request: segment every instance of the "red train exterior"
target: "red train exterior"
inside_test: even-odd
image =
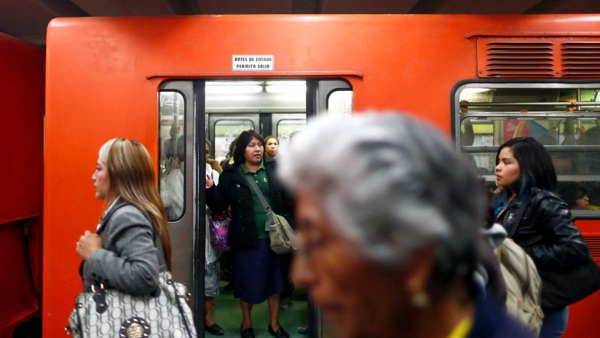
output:
[[[0,33],[0,90],[3,96],[1,112],[0,139],[3,146],[2,155],[9,161],[0,168],[1,185],[0,230],[0,268],[0,298],[3,304],[0,310],[0,337],[11,336],[15,327],[38,313],[42,309],[30,286],[27,260],[30,256],[32,280],[38,294],[42,287],[42,268],[41,264],[43,199],[42,189],[43,169],[44,81],[45,54],[43,49]]]
[[[543,40],[554,37],[600,40],[600,18],[595,15],[477,16],[455,15],[326,15],[311,16],[281,15],[247,16],[148,17],[126,18],[66,18],[53,20],[49,25],[47,39],[46,114],[44,173],[43,336],[53,337],[63,330],[77,293],[81,291],[81,281],[77,273],[80,260],[75,253],[75,243],[84,230],[94,230],[104,204],[94,201],[91,177],[99,148],[108,139],[119,136],[137,139],[146,145],[158,164],[159,130],[157,93],[162,82],[174,79],[343,79],[353,87],[353,111],[392,110],[406,112],[432,122],[450,135],[452,131],[452,90],[461,81],[486,76],[478,57],[478,41],[488,36],[527,37]],[[595,295],[572,307],[567,337],[583,337],[599,331],[600,323],[595,319],[600,309],[600,295]],[[232,69],[232,56],[241,54],[274,55],[274,71],[239,72]],[[581,220],[576,223],[588,238],[600,237],[600,220]],[[557,81],[570,78],[593,79],[595,75],[560,76]],[[40,207],[26,209],[42,213]]]

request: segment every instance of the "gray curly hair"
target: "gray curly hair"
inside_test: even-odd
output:
[[[325,213],[342,235],[355,242],[360,251],[370,260],[392,269],[400,269],[415,250],[433,243],[437,247],[436,258],[430,282],[431,290],[442,289],[459,275],[469,281],[476,265],[479,230],[484,221],[486,197],[480,183],[468,162],[453,149],[449,141],[435,128],[408,116],[395,113],[366,113],[347,118],[318,118],[309,122],[307,129],[298,135],[291,144],[286,156],[279,160],[278,173],[283,183],[293,191],[301,187],[320,196]]]

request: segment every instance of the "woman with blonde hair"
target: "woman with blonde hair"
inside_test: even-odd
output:
[[[83,279],[85,292],[91,291],[91,286],[102,284],[109,288],[116,289],[135,295],[148,295],[157,296],[159,289],[159,273],[171,269],[171,245],[166,214],[158,191],[155,185],[155,176],[153,162],[147,149],[140,142],[118,137],[107,142],[100,149],[95,171],[92,177],[96,191],[95,195],[97,199],[105,201],[107,207],[101,218],[95,234],[87,230],[77,243],[76,252],[83,260],[80,270]]]

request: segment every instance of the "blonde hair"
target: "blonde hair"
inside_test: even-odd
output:
[[[103,145],[99,152],[100,161],[106,165],[110,184],[107,194],[107,200],[111,201],[120,196],[121,203],[127,202],[134,204],[147,213],[155,230],[159,236],[162,243],[168,270],[171,271],[171,244],[166,213],[159,193],[155,184],[155,175],[152,159],[147,149],[138,141],[122,138],[110,139]]]

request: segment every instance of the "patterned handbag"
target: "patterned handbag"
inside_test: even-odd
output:
[[[156,297],[146,296],[134,296],[115,289],[106,289],[101,286],[93,292],[79,294],[76,299],[76,305],[69,318],[69,326],[64,330],[71,331],[74,337],[88,338],[105,337],[133,338],[184,337],[197,338],[192,312],[186,301],[188,294],[186,287],[182,284],[173,281],[170,272],[160,272],[159,277],[160,295]]]

